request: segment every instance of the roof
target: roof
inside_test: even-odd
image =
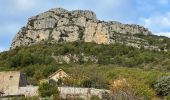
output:
[[[60,69],[54,73],[47,78],[50,78],[56,75],[57,73],[62,72],[68,77],[70,75],[68,75],[61,69]]]

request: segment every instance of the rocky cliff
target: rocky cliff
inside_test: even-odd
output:
[[[134,25],[124,24],[117,22],[113,21],[107,22],[98,20],[94,12],[86,10],[80,10],[68,11],[64,9],[60,8],[55,8],[57,9],[51,9],[48,11],[40,14],[36,16],[30,18],[26,26],[27,27],[20,28],[22,29],[18,32],[13,40],[11,48],[15,48],[19,46],[26,46],[38,43],[53,43],[68,42],[79,41],[90,42],[94,42],[98,44],[106,44],[118,42],[119,43],[124,43],[131,46],[139,48],[142,46],[142,47],[151,49],[158,48],[155,46],[149,45],[147,40],[137,37],[134,35],[137,34],[150,35],[151,33],[149,30],[143,27],[138,25]]]

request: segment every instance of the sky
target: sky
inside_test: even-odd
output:
[[[91,10],[95,12],[99,20],[112,21],[119,21],[123,23],[133,24],[137,24],[142,25],[152,31],[153,34],[159,35],[166,36],[170,37],[170,0],[0,0],[0,52],[7,50],[9,50],[12,40],[17,33],[20,29],[21,27],[25,26],[29,18],[38,14],[46,11],[52,8],[63,8],[69,10]]]

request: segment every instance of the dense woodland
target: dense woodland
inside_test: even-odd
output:
[[[39,80],[47,78],[51,74],[61,68],[71,76],[71,78],[65,81],[64,85],[68,86],[87,87],[102,88],[113,90],[117,90],[111,85],[114,80],[123,79],[127,79],[130,85],[132,83],[133,91],[136,96],[145,98],[145,100],[151,100],[151,98],[160,98],[167,97],[170,91],[170,89],[167,89],[168,85],[170,87],[170,51],[165,52],[161,52],[152,50],[139,49],[123,45],[124,44],[111,44],[107,45],[91,43],[77,42],[72,43],[50,44],[43,44],[34,45],[26,47],[19,47],[15,49],[8,51],[0,53],[0,71],[11,70],[20,70],[26,74],[27,78],[28,84],[39,85]],[[52,55],[56,55],[74,54],[79,55],[83,53],[86,55],[94,55],[98,59],[98,63],[90,62],[86,62],[80,61],[76,63],[66,63],[60,64],[53,59]],[[166,84],[167,86],[162,87],[160,84]],[[132,91],[131,89],[127,88],[128,91]],[[165,80],[163,82],[159,80]],[[113,93],[118,93],[114,91]]]

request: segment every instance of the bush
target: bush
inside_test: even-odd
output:
[[[155,98],[155,93],[149,86],[144,83],[145,82],[140,81],[130,78],[129,80],[128,78],[128,83],[129,83],[136,96],[145,100],[150,100],[154,98]]]
[[[119,100],[134,100],[138,99],[147,100],[152,100],[150,99],[154,98],[154,92],[147,86],[141,82],[134,79],[129,79],[121,78],[110,82],[110,90],[112,95],[111,96],[112,99]]]
[[[170,94],[170,76],[165,76],[157,80],[156,85],[155,83],[154,87],[157,93],[157,95],[164,96],[168,96],[166,95]]]
[[[111,94],[111,98],[117,100],[125,100],[123,99],[127,100],[125,99],[129,100],[133,100],[135,98],[128,83],[127,83],[126,79],[122,78],[124,79],[118,79],[110,82],[110,88]]]
[[[54,96],[56,96],[58,93],[58,89],[57,85],[51,85],[47,82],[43,82],[39,84],[39,90],[38,88],[39,92],[39,95],[42,97],[49,97],[53,95]]]

